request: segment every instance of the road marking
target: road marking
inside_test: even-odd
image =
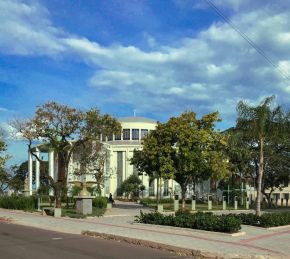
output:
[[[60,237],[54,237],[50,239],[54,240],[62,240],[64,238]]]

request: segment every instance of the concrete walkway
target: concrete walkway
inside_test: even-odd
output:
[[[147,212],[142,206],[131,203],[126,203],[118,202],[113,208],[107,211],[104,217],[96,218],[79,219],[65,218],[55,218],[47,216],[42,216],[36,213],[28,213],[20,211],[0,209],[0,219],[5,217],[11,219],[12,223],[68,233],[79,234],[83,231],[90,231],[155,242],[162,244],[199,251],[213,255],[218,255],[219,257],[236,258],[290,258],[290,226],[282,228],[278,228],[270,230],[247,226],[243,226],[242,229],[247,234],[239,236],[231,236],[227,234],[177,228],[162,226],[138,224],[133,224],[134,216],[139,214],[140,209]]]

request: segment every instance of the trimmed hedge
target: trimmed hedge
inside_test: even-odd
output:
[[[145,204],[143,205],[152,204],[157,204],[157,199],[155,198],[143,198],[141,199],[140,200],[140,204]],[[160,203],[163,204],[167,204],[172,203],[175,201],[171,198],[162,198],[161,200],[160,198]]]
[[[99,197],[95,197],[93,200],[93,204],[92,202],[93,207],[100,208],[102,209],[107,207],[108,198],[107,197],[103,197],[101,196]]]
[[[273,213],[265,213],[263,214],[259,217],[254,214],[240,214],[237,216],[241,219],[242,223],[242,224],[263,227],[272,227],[279,226],[290,225],[290,213],[288,212],[275,212]]]
[[[143,213],[141,210],[140,216],[136,216],[135,222],[136,221],[140,223],[161,225],[165,225],[179,227],[197,229],[211,231],[230,233],[238,232],[241,228],[241,219],[232,215],[214,215],[211,213],[204,213],[200,212],[193,214],[189,212],[185,211],[181,211],[177,212],[175,216],[171,215],[164,215],[157,212],[151,213]]]
[[[36,209],[37,207],[37,199],[33,196],[28,197],[22,196],[18,196],[12,195],[14,196],[4,196],[0,197],[0,206],[1,208],[10,209],[21,210],[32,211]]]

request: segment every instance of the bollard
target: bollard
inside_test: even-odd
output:
[[[237,210],[238,208],[238,203],[237,196],[235,196],[234,199],[234,209]]]
[[[249,198],[247,196],[246,201],[246,210],[250,209],[249,208]]]
[[[194,194],[192,197],[192,209],[191,207],[192,211],[194,211],[196,210],[196,197]]]
[[[174,204],[174,211],[178,211],[179,209],[179,199],[178,195],[175,195]]]
[[[208,197],[208,210],[212,210],[212,198],[209,194]]]
[[[226,210],[226,198],[227,197],[223,196],[223,202],[222,200],[223,210]]]
[[[40,204],[41,204],[41,200],[39,195],[37,195],[37,205],[38,209],[36,210],[41,211]]]
[[[157,207],[157,212],[162,213],[163,213],[163,204],[158,204]]]

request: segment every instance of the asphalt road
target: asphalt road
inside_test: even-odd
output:
[[[105,258],[127,259],[134,258],[140,259],[145,258],[185,258],[167,252],[129,244],[113,241],[92,238],[79,235],[66,234],[50,231],[10,224],[0,222],[0,259],[35,259],[46,259],[51,258],[55,259],[64,258],[72,259]]]

